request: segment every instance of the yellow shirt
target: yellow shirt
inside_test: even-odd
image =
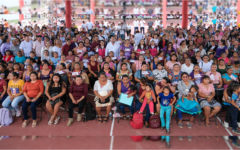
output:
[[[145,98],[150,99],[151,97],[151,92],[146,92]]]
[[[14,95],[22,92],[23,91],[22,86],[24,85],[24,81],[20,79],[19,79],[17,83],[13,83],[13,82],[11,79],[8,84],[8,85],[11,91],[11,94]]]

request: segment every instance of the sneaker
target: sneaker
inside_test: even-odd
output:
[[[224,126],[225,128],[229,128],[229,123],[228,123],[224,121]]]
[[[67,126],[71,126],[73,122],[73,118],[69,118],[67,125]]]
[[[172,116],[172,118],[175,118],[177,114],[176,113],[175,111]]]
[[[20,109],[16,111],[16,117],[20,117],[21,115],[21,109],[22,111],[21,107]]]
[[[226,140],[229,140],[229,136],[224,136],[222,137]]]
[[[116,106],[112,108],[113,111],[118,109],[117,108]]]
[[[120,114],[119,113],[115,113],[113,116],[114,118],[119,117],[120,117]]]
[[[234,146],[240,148],[240,144],[237,142],[231,144]]]
[[[238,127],[240,128],[240,122],[237,122]]]
[[[238,129],[234,130],[234,129],[231,131],[237,134],[240,134],[240,131]]]
[[[82,119],[82,116],[83,115],[79,114],[77,116],[77,120],[79,123]]]
[[[12,116],[15,116],[16,114],[15,110],[13,108],[11,111]]]

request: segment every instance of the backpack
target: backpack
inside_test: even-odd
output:
[[[11,113],[9,109],[5,108],[1,108],[0,111],[0,122],[1,126],[0,127],[2,126],[6,126],[10,125],[13,121],[13,118]]]
[[[143,126],[143,116],[140,112],[139,114],[139,111],[138,111],[133,114],[132,122],[131,120],[130,125],[133,127],[131,128],[137,129],[141,129]]]
[[[154,129],[159,128],[160,128],[160,117],[157,115],[152,115],[149,120],[149,127]]]
[[[90,120],[94,120],[96,117],[96,112],[91,102],[87,102],[89,103],[86,103],[86,109],[85,113],[86,117],[86,121]]]

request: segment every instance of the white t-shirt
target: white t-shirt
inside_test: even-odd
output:
[[[139,21],[135,21],[137,20],[133,21],[133,26],[135,27],[139,27]]]
[[[109,80],[107,80],[107,84],[103,86],[100,85],[99,80],[97,80],[94,85],[94,91],[97,91],[98,93],[108,91],[106,92],[110,92],[110,90],[113,90],[113,85],[111,81]]]
[[[82,28],[86,29],[84,30],[87,31],[86,26],[86,24],[82,24],[81,28]]]
[[[146,21],[142,20],[141,19],[140,24],[141,27],[145,27],[145,22]]]
[[[93,25],[93,23],[92,22],[88,22],[87,21],[86,26],[90,31],[92,29]]]
[[[202,61],[202,62],[199,63],[199,67],[201,68],[203,72],[207,72],[211,70],[212,62],[211,61],[207,63],[206,63]]]
[[[23,41],[21,43],[19,48],[23,50],[24,54],[24,56],[29,57],[30,56],[30,52],[33,51],[33,41],[30,40],[29,42]]]
[[[133,10],[133,14],[139,14],[139,8],[134,8]]]
[[[181,71],[183,72],[187,72],[189,75],[193,70],[194,64],[193,66],[192,62],[188,68],[187,65],[184,63],[181,67]]]
[[[60,55],[61,57],[61,48],[60,48],[56,46],[54,46],[52,50],[53,52],[57,52],[59,57]]]

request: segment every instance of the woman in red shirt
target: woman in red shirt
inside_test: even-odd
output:
[[[88,73],[89,81],[90,79],[90,84],[91,88],[93,88],[95,81],[98,80],[98,72],[100,71],[100,67],[98,63],[95,59],[95,57],[96,56],[92,55],[90,57],[90,62],[88,62],[88,69],[90,73],[89,75]]]
[[[24,117],[24,121],[22,125],[23,128],[26,127],[29,121],[28,118],[28,106],[31,105],[31,109],[33,121],[32,126],[33,128],[36,127],[37,123],[36,116],[36,108],[42,100],[42,97],[41,97],[44,91],[44,86],[42,81],[40,80],[38,80],[38,76],[36,72],[31,72],[30,75],[30,79],[29,81],[25,83],[23,91],[25,98],[22,105],[22,109]]]
[[[69,112],[69,120],[67,124],[67,126],[71,126],[73,122],[73,111],[74,107],[78,107],[78,110],[77,121],[81,121],[82,117],[81,114],[83,110],[86,103],[86,99],[88,92],[88,85],[84,83],[82,78],[79,74],[77,77],[76,75],[75,83],[72,84],[69,93],[70,99],[69,104],[69,108],[68,106]]]
[[[11,54],[10,50],[6,50],[5,54],[6,53],[5,57],[4,55],[2,59],[7,63],[10,61],[14,62],[12,61],[14,61],[14,56],[12,55]]]

